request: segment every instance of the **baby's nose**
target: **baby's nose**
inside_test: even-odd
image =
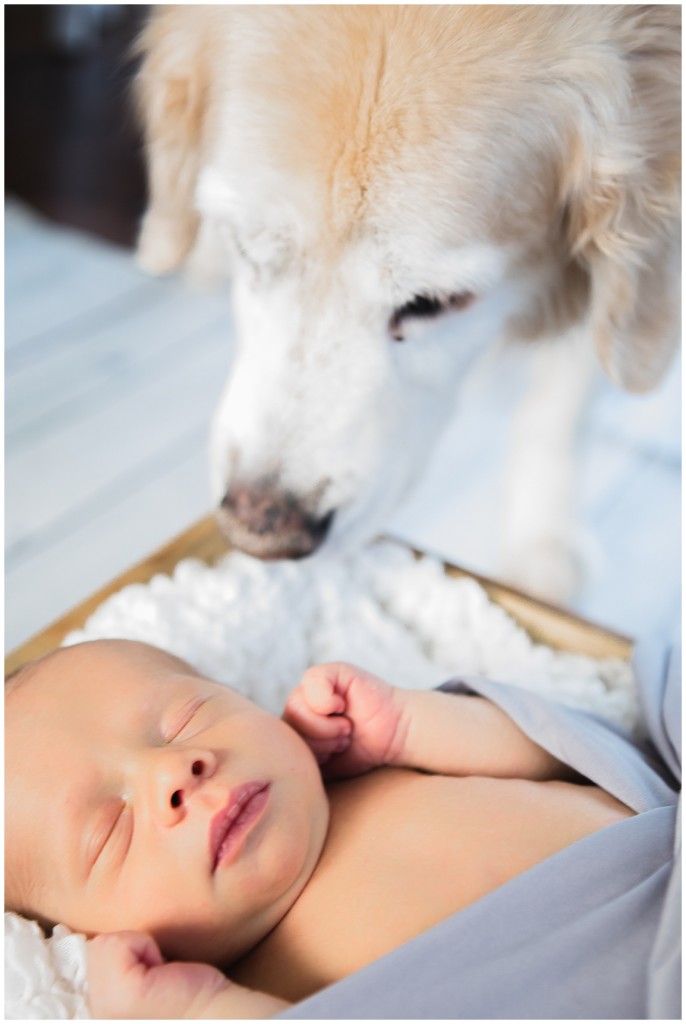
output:
[[[197,790],[214,772],[216,766],[214,757],[210,752],[172,751],[168,750],[162,751],[153,773],[153,796],[156,812],[161,822],[166,826],[172,826],[185,817],[188,804]]]

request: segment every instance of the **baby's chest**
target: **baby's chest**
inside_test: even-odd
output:
[[[316,883],[322,885],[318,896],[320,948],[329,960],[323,968],[334,981],[382,956],[588,833],[610,822],[605,805],[598,805],[593,787],[580,787],[559,783],[545,784],[513,780],[444,778],[397,771],[369,780],[339,806],[332,800],[333,820],[326,869]]]
[[[275,984],[270,990],[265,973],[237,978],[290,1000],[299,1000],[371,963],[573,842],[630,812],[595,787],[480,778],[448,778],[399,769],[382,769],[367,776],[330,787],[331,825],[324,853],[303,895],[287,920],[288,937],[278,959],[278,978],[274,978],[275,959],[260,965],[260,970],[272,974]]]
[[[503,881],[490,855],[481,848],[490,844],[489,811],[451,781],[407,772],[390,772],[385,776],[366,780],[354,793],[348,790],[343,801],[332,800],[332,825],[325,859],[307,894],[317,914],[312,923],[312,946],[327,984],[357,970],[464,907]]]
[[[324,851],[311,878],[286,918],[263,943],[230,969],[230,976],[241,984],[266,991],[293,1002],[300,1000],[362,968],[452,913],[462,901],[456,900],[453,808],[438,807],[433,786],[425,787],[425,778],[413,772],[384,769],[372,774],[330,787],[330,825]]]

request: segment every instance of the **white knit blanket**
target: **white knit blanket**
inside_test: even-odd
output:
[[[83,630],[68,636],[66,643],[105,637],[135,638],[167,648],[218,681],[231,684],[270,710],[279,714],[286,696],[309,664],[343,659],[363,666],[399,686],[429,689],[457,674],[477,674],[527,687],[573,706],[586,708],[633,729],[638,725],[638,710],[630,667],[617,659],[601,661],[536,645],[473,580],[448,578],[439,561],[427,557],[417,560],[404,546],[383,540],[346,559],[266,564],[233,552],[212,568],[192,559],[180,562],[172,577],[158,575],[147,585],[131,585],[108,599],[91,617]],[[12,914],[5,914],[5,1019],[75,1019],[88,1017],[85,999],[85,940],[61,926],[46,940],[37,925]]]

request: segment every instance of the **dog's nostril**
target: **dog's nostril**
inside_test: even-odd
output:
[[[302,529],[308,516],[303,508],[294,497],[286,493],[280,494],[272,490],[259,487],[244,487],[228,491],[223,500],[222,506],[233,514],[237,520],[256,534],[280,532],[291,529]]]
[[[303,503],[287,492],[278,492],[272,487],[255,485],[230,488],[223,498],[218,515],[219,524],[230,543],[241,550],[262,558],[299,558],[311,553],[321,544],[329,530],[334,516],[333,510],[322,516],[312,515]]]

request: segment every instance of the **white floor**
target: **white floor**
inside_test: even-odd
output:
[[[6,210],[5,296],[6,328],[6,650],[13,647],[209,510],[210,500],[206,466],[207,425],[229,366],[232,334],[228,297],[197,293],[178,280],[152,280],[136,270],[130,253],[41,221],[14,202]],[[674,636],[680,624],[680,370],[677,366],[658,393],[642,398],[624,396],[606,383],[598,387],[584,432],[580,483],[584,525],[600,555],[576,609],[586,616],[630,634],[655,631]],[[473,383],[418,488],[390,526],[396,534],[481,573],[497,575],[494,539],[508,417],[523,379],[508,355]]]

